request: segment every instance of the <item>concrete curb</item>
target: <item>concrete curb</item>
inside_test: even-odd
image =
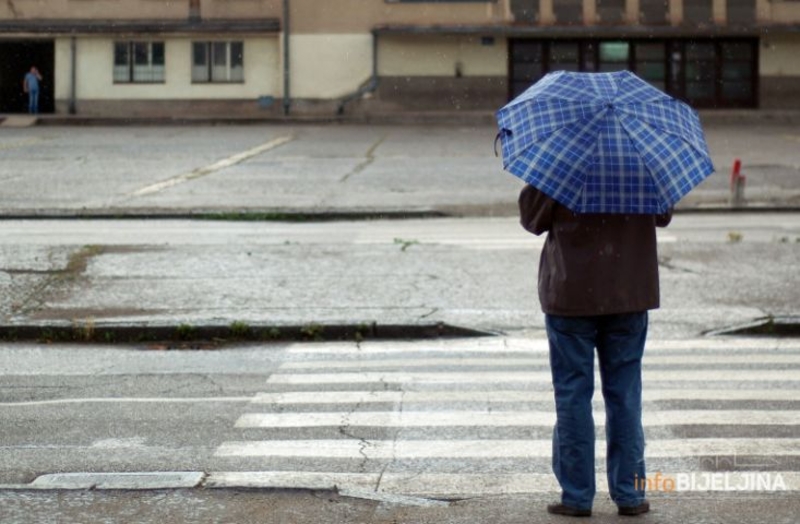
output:
[[[464,212],[455,210],[419,209],[400,210],[394,209],[385,210],[374,209],[338,211],[334,210],[282,209],[193,210],[179,211],[172,209],[96,209],[64,210],[54,209],[6,211],[0,211],[0,221],[23,220],[188,220],[260,222],[326,222],[349,221],[390,220],[411,220],[445,218],[458,218],[516,216],[516,203],[508,205],[514,210],[507,213],[482,213],[480,209]],[[688,214],[800,213],[800,204],[779,205],[751,202],[748,206],[738,207],[719,205],[675,207],[674,214]]]
[[[318,125],[341,124],[364,125],[421,125],[496,126],[494,110],[476,110],[474,111],[431,111],[337,115],[318,114],[281,116],[271,115],[236,116],[158,117],[122,117],[75,115],[40,115],[36,124],[44,126],[148,126],[215,125]],[[763,123],[796,124],[800,123],[800,110],[745,109],[743,110],[702,110],[698,112],[703,124],[716,124],[725,125]]]
[[[145,490],[172,489],[189,489],[200,487],[206,476],[205,472],[125,472],[123,473],[61,473],[42,475],[29,484],[17,485],[0,485],[0,490]]]
[[[228,116],[164,117],[119,117],[68,115],[40,115],[36,125],[47,126],[166,126],[203,125],[207,126],[224,125],[329,125],[333,124],[358,125],[419,125],[494,126],[495,122],[493,111],[477,111],[468,113],[450,112],[410,112],[386,114],[337,115],[249,116],[242,117]]]
[[[184,211],[160,208],[110,209],[85,209],[28,209],[0,211],[0,220],[170,220],[249,221],[280,222],[315,222],[338,221],[387,220],[442,218],[450,216],[447,212],[427,208],[409,209],[383,209],[343,210],[288,208],[193,209]]]
[[[78,320],[68,321],[58,320],[44,321],[31,324],[12,324],[0,325],[0,342],[39,342],[81,344],[152,344],[163,345],[166,349],[219,348],[232,344],[252,343],[315,342],[376,340],[414,340],[481,337],[497,335],[491,332],[451,325],[443,322],[411,324],[382,324],[375,322],[344,324],[309,323],[305,324],[247,324],[243,323],[221,324],[163,324],[100,322]]]

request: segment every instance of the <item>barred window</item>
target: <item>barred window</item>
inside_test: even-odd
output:
[[[242,41],[215,41],[213,42],[193,42],[192,63],[192,82],[197,83],[213,83],[244,82],[244,46]]]
[[[113,77],[114,83],[163,83],[165,79],[165,42],[153,41],[130,41],[128,42],[114,42],[114,64]]]

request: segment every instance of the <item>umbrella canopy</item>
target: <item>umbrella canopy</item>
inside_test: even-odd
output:
[[[504,168],[577,213],[621,213],[654,214],[665,212],[714,171],[698,115],[687,105],[669,96],[628,71],[609,73],[576,73],[560,71],[548,74],[497,112]]]

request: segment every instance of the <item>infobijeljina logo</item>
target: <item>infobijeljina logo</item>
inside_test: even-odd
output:
[[[687,491],[732,491],[767,492],[786,491],[787,487],[782,474],[778,472],[700,472],[665,474],[658,472],[643,479],[636,475],[634,481],[635,489],[651,492],[663,492],[667,493]]]

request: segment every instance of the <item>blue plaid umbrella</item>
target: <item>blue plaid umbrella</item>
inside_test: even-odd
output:
[[[504,168],[577,213],[622,213],[655,214],[665,212],[714,171],[698,115],[687,105],[672,98],[628,71],[609,73],[575,73],[559,71],[547,75],[497,112]]]

